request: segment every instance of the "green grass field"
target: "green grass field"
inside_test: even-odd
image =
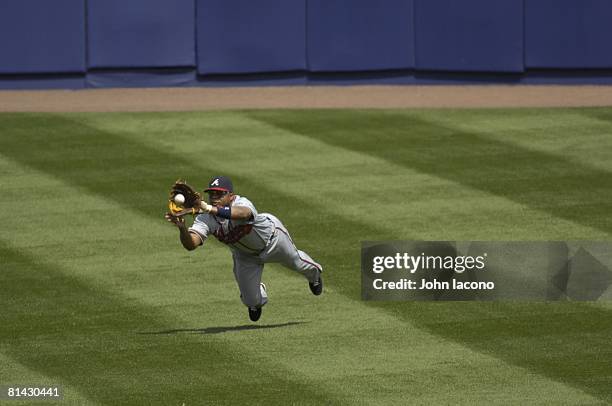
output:
[[[612,302],[578,303],[361,302],[360,297],[360,241],[390,239],[483,240],[611,239],[612,235],[612,109],[466,110],[335,110],[90,114],[0,114],[0,384],[64,385],[66,405],[338,404],[391,405],[414,404],[534,404],[595,405],[612,403]],[[284,221],[298,245],[325,266],[325,294],[313,297],[304,279],[277,265],[268,265],[263,275],[271,298],[259,323],[250,323],[233,278],[229,249],[212,240],[193,253],[182,249],[175,228],[163,220],[168,188],[180,176],[202,189],[214,174],[231,175],[238,193],[248,196],[261,211],[274,213]]]

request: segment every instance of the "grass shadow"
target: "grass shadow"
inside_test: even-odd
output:
[[[272,329],[304,324],[307,322],[287,322],[287,323],[260,325],[251,324],[238,326],[226,326],[212,327],[189,329],[174,329],[151,332],[140,332],[137,334],[150,335],[164,335],[184,333],[201,334],[218,334],[228,332],[247,331],[265,329]]]

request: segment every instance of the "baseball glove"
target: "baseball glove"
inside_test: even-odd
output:
[[[168,202],[168,206],[172,215],[178,217],[190,214],[194,215],[200,212],[202,198],[201,194],[197,192],[183,180],[179,179],[174,184],[171,189]],[[178,203],[176,197],[179,194],[184,197],[184,203]]]

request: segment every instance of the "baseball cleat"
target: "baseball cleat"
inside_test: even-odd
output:
[[[262,308],[260,307],[249,307],[248,310],[250,320],[254,322],[259,320],[259,319],[261,316],[262,312]]]
[[[317,280],[313,283],[309,283],[309,287],[311,291],[314,295],[321,295],[321,294],[323,290],[323,282],[321,276],[319,275]]]

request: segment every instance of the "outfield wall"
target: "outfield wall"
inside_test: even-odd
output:
[[[612,0],[215,0],[3,0],[0,10],[0,88],[57,88],[228,85],[234,84],[443,83],[483,82],[524,83],[612,83]]]

